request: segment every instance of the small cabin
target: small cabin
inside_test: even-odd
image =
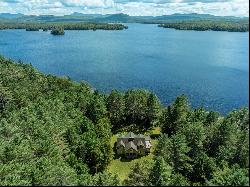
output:
[[[116,146],[117,154],[123,156],[127,158],[135,158],[139,156],[143,156],[148,154],[149,152],[150,154],[150,148],[152,147],[151,140],[150,136],[146,136],[142,135],[141,134],[137,135],[132,132],[130,132],[126,134],[126,135],[118,137],[117,140]]]

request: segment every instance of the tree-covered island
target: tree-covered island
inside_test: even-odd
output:
[[[51,32],[52,35],[64,35],[65,34],[64,29],[60,28],[56,29],[53,29]]]

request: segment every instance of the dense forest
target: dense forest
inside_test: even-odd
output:
[[[87,82],[74,82],[68,77],[58,77],[41,73],[30,65],[0,57],[0,185],[81,185],[85,186],[92,185],[99,186],[108,185],[112,186],[125,185],[174,186],[183,185],[224,185],[245,186],[249,185],[249,108],[234,110],[224,117],[217,112],[207,111],[203,108],[192,109],[185,95],[178,96],[172,104],[166,107],[162,106],[156,95],[148,91],[142,89],[120,92],[115,90],[108,94],[104,94],[94,89]],[[110,144],[111,136],[131,125],[142,133],[146,130],[156,126],[161,128],[161,136],[155,137],[158,141],[154,151],[153,159],[141,163],[137,163],[132,167],[128,177],[122,182],[115,173],[108,172],[107,167],[115,155]]]
[[[127,29],[128,27],[124,25],[120,24],[97,23],[85,23],[77,22],[79,23],[69,22],[59,22],[51,23],[31,22],[6,22],[0,22],[0,30],[7,29],[26,29],[26,31],[39,31],[39,29],[41,29],[45,31],[48,30],[60,29],[69,30],[120,30]]]
[[[239,32],[248,32],[249,30],[249,23],[247,22],[237,22],[219,21],[183,21],[181,22],[160,24],[159,27],[168,28],[173,28],[179,30],[188,30],[205,31],[209,30],[216,31],[220,31]]]
[[[53,29],[51,32],[52,35],[64,35],[65,33],[63,29],[61,28],[57,28],[59,29]],[[42,30],[45,31],[47,30]]]

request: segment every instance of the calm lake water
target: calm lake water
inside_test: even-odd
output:
[[[8,30],[0,31],[0,54],[16,60],[21,60],[26,63],[30,63],[43,72],[61,76],[66,75],[77,81],[85,80],[92,84],[92,86],[104,92],[108,92],[113,89],[126,90],[132,88],[144,88],[155,92],[164,104],[170,104],[179,95],[184,93],[188,96],[192,106],[195,107],[202,106],[210,110],[215,110],[225,114],[233,109],[248,105],[249,96],[249,52],[249,33],[236,33],[207,31],[203,32],[193,31],[179,31],[172,29],[166,29],[160,28],[155,25],[139,24],[128,24],[129,29],[121,31],[66,31],[65,36],[54,36],[47,32],[27,32],[24,30]]]

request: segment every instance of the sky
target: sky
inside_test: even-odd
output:
[[[88,14],[110,14],[121,13],[128,14],[132,16],[150,16],[167,15],[177,13],[194,13],[209,14],[221,16],[232,16],[249,17],[249,0],[0,0],[0,13],[22,13],[28,15],[65,15],[70,14],[74,12],[78,12]]]

